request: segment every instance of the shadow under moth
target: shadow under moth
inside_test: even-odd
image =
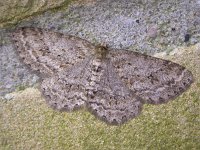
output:
[[[190,86],[193,81],[193,76],[186,68],[176,63],[131,51],[125,50],[113,49],[98,45],[96,46],[85,40],[71,35],[67,35],[43,29],[24,27],[18,29],[12,33],[12,37],[20,58],[31,70],[38,72],[42,80],[41,83],[41,90],[48,104],[56,110],[69,112],[84,107],[94,114],[98,118],[109,124],[119,125],[139,115],[142,109],[142,104],[161,104],[175,98],[185,91]]]

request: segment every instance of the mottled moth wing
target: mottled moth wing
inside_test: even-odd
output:
[[[189,71],[184,67],[178,64],[174,63],[170,61],[157,58],[142,54],[136,52],[121,50],[110,50],[108,56],[110,59],[111,63],[114,67],[122,82],[126,84],[129,89],[133,91],[136,95],[140,97],[147,103],[156,104],[165,103],[181,94],[190,86],[193,81],[193,77],[190,71]]]
[[[81,63],[77,64],[73,67],[60,72],[54,76],[43,80],[41,88],[48,104],[57,110],[66,111],[71,111],[82,107],[86,107],[98,118],[110,124],[121,124],[135,117],[140,113],[142,106],[141,98],[136,96],[122,83],[120,79],[114,71],[114,69],[107,59],[100,60],[93,57],[90,57]]]
[[[46,98],[46,102],[52,107],[57,110],[64,111],[72,111],[76,109],[78,109],[85,106],[88,98],[87,97],[86,85],[88,85],[91,74],[90,70],[91,64],[90,58],[86,58],[82,63],[77,64],[73,67],[64,70],[55,74],[55,76],[50,77],[43,80],[41,85],[41,89],[43,94]]]
[[[80,38],[38,28],[20,28],[13,33],[13,39],[20,57],[31,69],[39,72],[43,75],[41,87],[43,94],[46,98],[46,102],[51,106],[57,110],[64,111],[71,111],[83,107],[87,107],[96,116],[109,124],[114,124],[119,125],[139,115],[142,108],[143,103],[159,104],[167,102],[171,99],[175,98],[187,89],[193,81],[193,76],[187,69],[180,65],[172,62],[130,51],[122,50],[108,49],[102,46],[95,46],[87,41]]]
[[[54,74],[56,72],[62,71],[66,68],[70,67],[79,62],[83,61],[87,56],[91,55],[94,51],[93,49],[95,48],[92,44],[87,41],[74,36],[64,35],[63,34],[38,28],[23,27],[25,28],[20,28],[15,31],[12,35],[13,35],[13,40],[17,48],[20,57],[23,61],[26,64],[33,70],[39,71],[42,75],[47,76]]]
[[[92,75],[91,79],[93,80],[88,84],[91,85],[87,87],[88,93],[88,97],[87,106],[92,113],[100,119],[108,123],[109,124],[113,124],[118,125],[123,123],[139,115],[142,108],[142,104],[141,100],[142,99],[137,96],[131,91],[128,88],[120,79],[117,75],[114,69],[111,63],[110,65],[109,59],[104,59],[100,61],[96,60],[93,60]]]

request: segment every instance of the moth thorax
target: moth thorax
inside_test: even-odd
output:
[[[96,46],[95,49],[95,54],[97,58],[102,59],[106,58],[106,56],[108,52],[108,51],[107,47],[103,46]]]

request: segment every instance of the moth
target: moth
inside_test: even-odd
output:
[[[23,62],[25,64],[32,70],[37,72],[41,78],[41,90],[48,104],[53,108],[60,111],[65,111],[69,112],[84,107],[97,117],[109,124],[115,125],[119,125],[124,123],[139,115],[142,109],[142,104],[161,104],[175,98],[185,91],[190,86],[193,81],[193,77],[192,73],[182,66],[176,63],[131,51],[125,50],[114,49],[99,45],[95,45],[81,38],[51,31],[45,29],[26,27],[18,29],[11,34],[19,56]]]

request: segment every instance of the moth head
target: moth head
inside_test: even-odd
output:
[[[103,46],[101,45],[97,45],[95,48],[95,53],[96,57],[101,59],[106,58],[107,52],[108,54],[108,49],[107,45]]]

